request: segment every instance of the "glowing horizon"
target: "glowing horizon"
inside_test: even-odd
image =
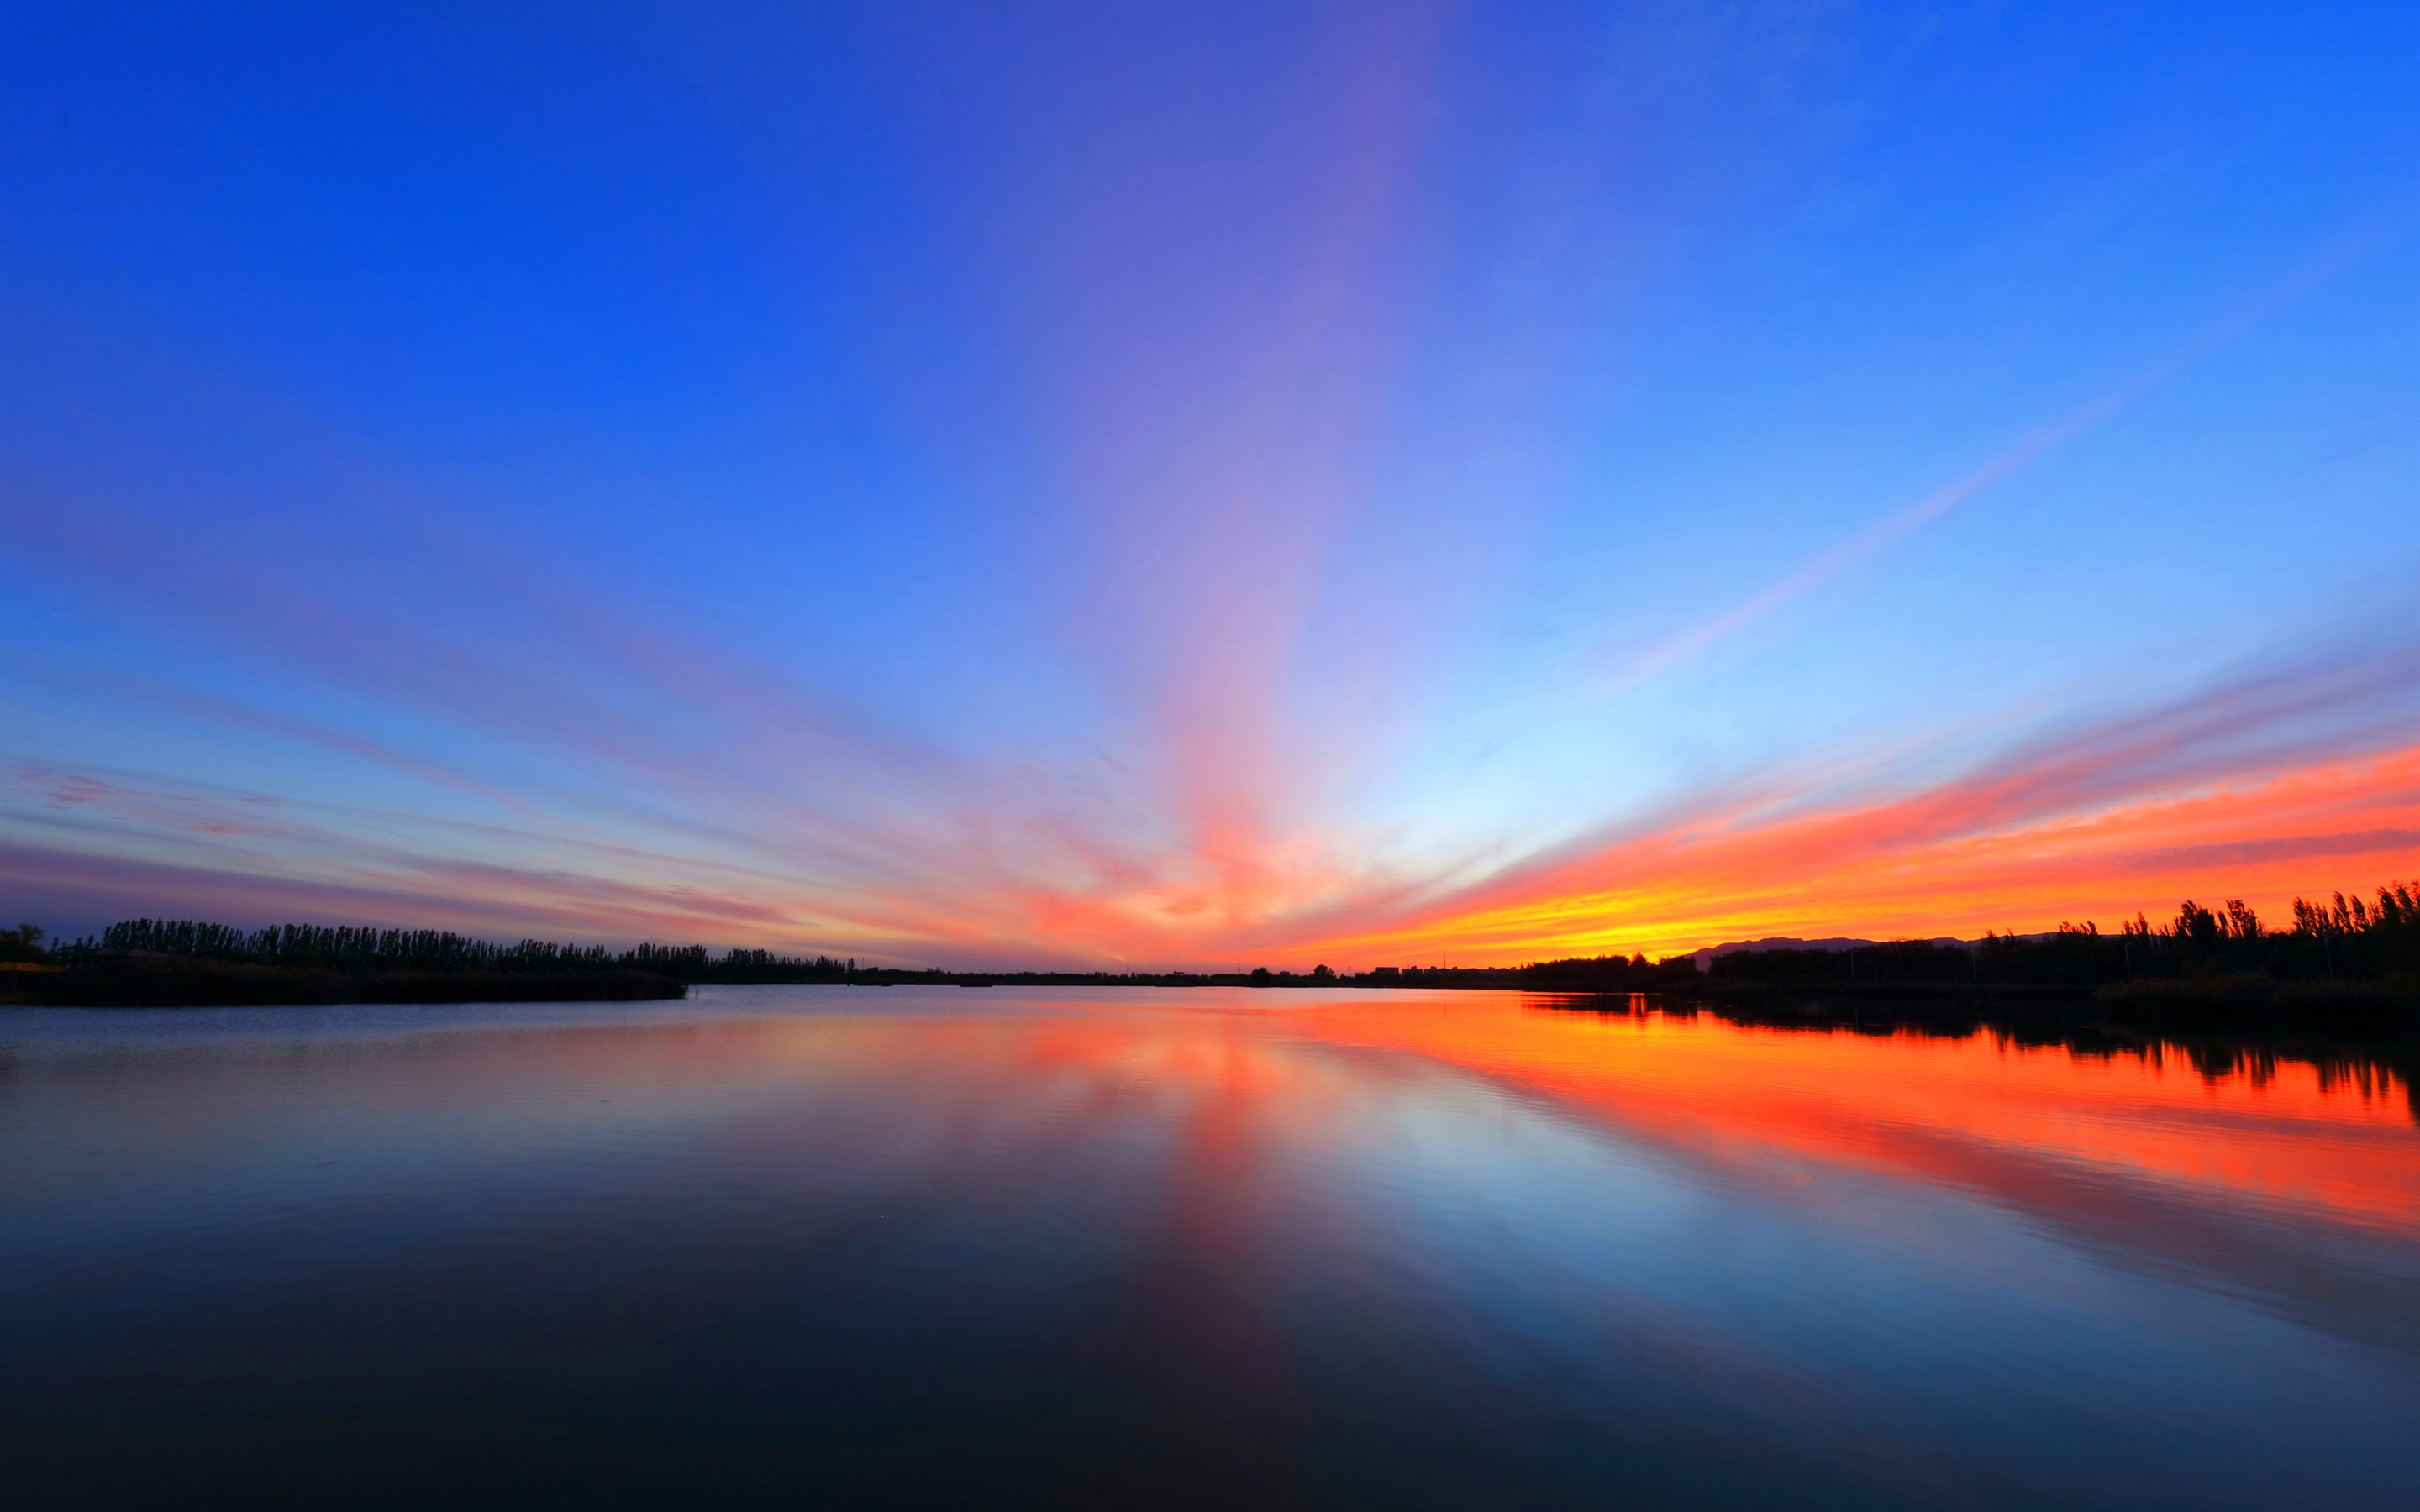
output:
[[[1011,19],[909,6],[849,21],[631,8],[435,27],[408,8],[120,20],[86,8],[9,20],[0,395],[0,910],[70,934],[130,915],[405,925],[599,941],[694,940],[933,965],[1340,966],[1675,952],[1762,936],[1970,937],[2243,898],[2273,923],[2291,901],[2420,876],[2420,247],[2408,11],[2139,5],[2097,15],[1707,17],[1691,8],[1340,4],[1153,16],[1035,6]]]

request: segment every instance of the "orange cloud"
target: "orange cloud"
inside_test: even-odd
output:
[[[2009,791],[2017,779],[1992,773],[1892,800],[1821,809],[1766,822],[1750,813],[1703,815],[1486,886],[1397,925],[1326,937],[1309,948],[1339,958],[1435,960],[1442,951],[1469,964],[1622,950],[1670,954],[1729,940],[1780,934],[1914,936],[2044,930],[2060,920],[2097,918],[2106,928],[2139,910],[2169,910],[2180,897],[2242,897],[2273,918],[2292,897],[2402,873],[2420,857],[2420,746],[2380,755],[2197,785],[2190,791],[2038,814]],[[2020,779],[2033,785],[2053,779],[2037,772]]]

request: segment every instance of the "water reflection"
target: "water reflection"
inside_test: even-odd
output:
[[[2402,1072],[2374,1057],[2025,1042],[2014,1033],[1783,1027],[1483,994],[1010,993],[741,989],[652,1006],[16,1014],[0,1026],[0,1454],[58,1497],[160,1493],[207,1476],[259,1499],[708,1504],[973,1502],[1441,1505],[2399,1503],[2402,1442],[2420,1414],[2420,1141]]]

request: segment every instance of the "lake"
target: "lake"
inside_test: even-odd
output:
[[[2143,1045],[2093,1054],[1977,1034],[1753,1028],[1632,1001],[1600,1012],[1510,993],[708,988],[679,1003],[132,1011],[0,1010],[0,1458],[13,1506],[236,1501],[256,1505],[2007,1506],[2412,1507],[2420,1439],[2420,1134],[2409,1083],[2381,1064]]]

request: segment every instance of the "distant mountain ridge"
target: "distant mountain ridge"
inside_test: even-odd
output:
[[[1700,971],[1708,970],[1713,958],[1735,952],[1777,949],[1807,949],[1838,952],[1873,947],[1886,942],[1865,938],[1831,937],[1810,939],[1795,937],[1763,937],[1756,940],[1727,943],[1691,952]],[[1979,942],[1943,936],[1917,942],[1940,946],[1971,949]]]

